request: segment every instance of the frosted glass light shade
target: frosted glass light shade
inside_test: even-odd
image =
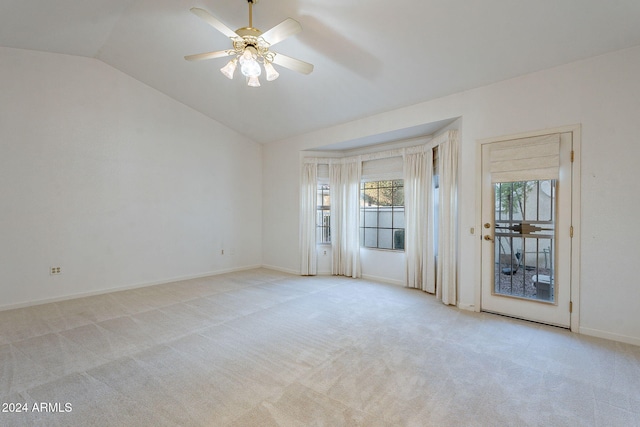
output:
[[[266,73],[266,80],[268,81],[272,81],[278,78],[279,74],[275,69],[271,63],[265,61],[264,66]]]
[[[261,75],[261,69],[259,64],[256,59],[256,56],[247,49],[246,48],[239,60],[240,64],[240,69],[243,75],[247,77],[257,77]]]
[[[251,87],[258,87],[261,85],[257,76],[247,77],[247,85]]]
[[[230,79],[233,79],[234,73],[236,69],[237,65],[237,59],[235,58],[230,61],[222,68],[219,70],[221,71],[223,75]]]

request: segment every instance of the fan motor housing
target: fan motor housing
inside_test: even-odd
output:
[[[262,33],[261,31],[256,28],[250,27],[243,27],[238,29],[237,28],[236,32],[238,35],[242,37],[247,36],[259,37]]]

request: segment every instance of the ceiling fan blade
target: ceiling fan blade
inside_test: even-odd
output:
[[[239,37],[236,33],[205,10],[200,8],[193,7],[189,10],[226,36],[230,38]]]
[[[217,51],[213,52],[210,52],[191,55],[185,56],[184,58],[189,61],[196,61],[203,60],[212,59],[229,56],[231,55],[230,51]]]
[[[312,64],[293,58],[277,53],[273,52],[275,55],[273,62],[274,63],[289,69],[305,74],[309,74],[313,71],[314,67]]]
[[[295,20],[291,18],[288,18],[279,24],[262,34],[262,38],[266,41],[272,46],[290,36],[299,33],[302,29],[301,25]]]

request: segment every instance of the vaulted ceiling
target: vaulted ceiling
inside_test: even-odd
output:
[[[315,70],[308,76],[279,67],[280,78],[256,88],[247,87],[243,79],[229,80],[218,71],[228,60],[216,59],[199,62],[186,62],[183,57],[190,54],[228,49],[231,41],[188,11],[193,6],[203,8],[233,29],[249,25],[247,0],[0,0],[0,46],[44,51],[96,58],[260,143],[266,143],[428,100],[573,61],[640,44],[640,1],[636,0],[319,0],[261,0],[254,6],[253,25],[264,32],[289,16],[302,23],[303,32],[278,44],[276,51],[315,64]]]

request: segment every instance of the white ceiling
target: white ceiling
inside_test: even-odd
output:
[[[267,143],[569,62],[640,44],[640,0],[261,0],[254,7],[254,26],[264,32],[289,16],[303,25],[303,32],[278,44],[273,50],[315,64],[314,73],[303,75],[279,67],[281,78],[270,83],[263,80],[261,88],[248,88],[240,77],[230,81],[217,70],[227,62],[224,58],[198,62],[186,62],[184,55],[230,48],[229,40],[190,12],[192,6],[204,8],[233,29],[248,25],[247,0],[0,0],[0,46],[94,57],[243,134],[260,143]]]

